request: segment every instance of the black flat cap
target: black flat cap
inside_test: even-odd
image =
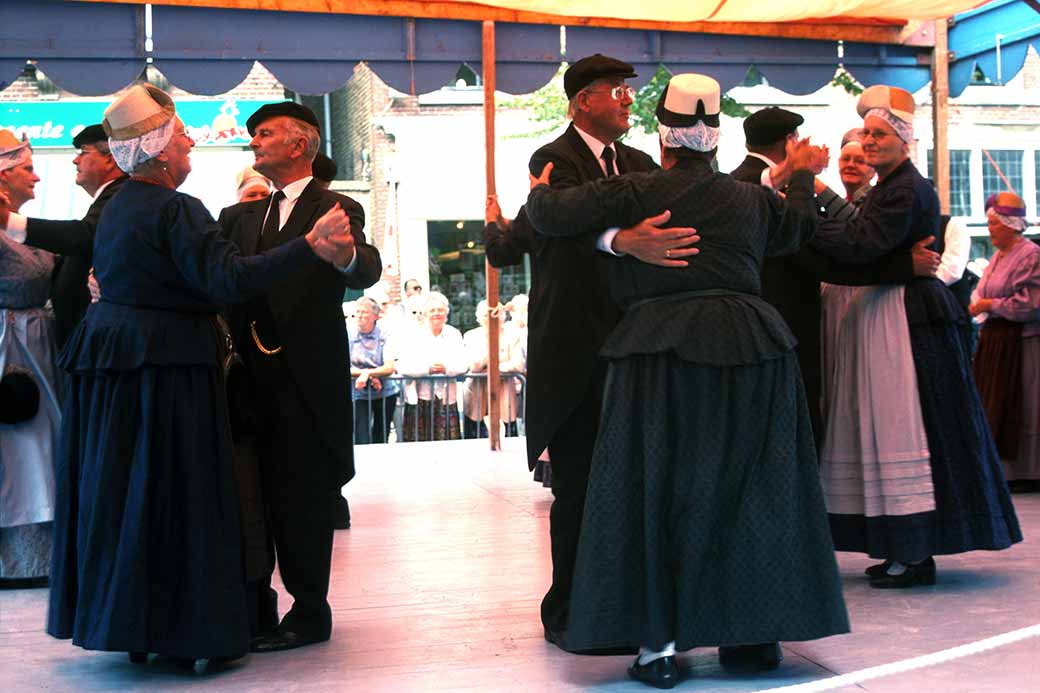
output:
[[[338,171],[338,167],[336,162],[322,152],[318,152],[312,164],[312,173],[313,177],[321,181],[330,182],[334,180]]]
[[[747,146],[765,146],[781,141],[794,132],[805,121],[801,115],[776,107],[768,107],[756,112],[744,120],[743,125]]]
[[[308,123],[320,131],[318,120],[314,113],[306,106],[289,101],[263,105],[247,119],[247,128],[250,135],[255,137],[255,130],[261,123],[271,118],[282,116],[287,116]]]
[[[107,142],[108,136],[105,132],[102,125],[100,123],[87,126],[73,138],[73,146],[78,149],[82,148],[84,145],[95,144],[102,141]]]
[[[577,61],[567,69],[564,75],[564,87],[567,98],[571,99],[580,91],[597,79],[610,77],[633,78],[637,76],[632,65],[616,59],[597,53]]]
[[[40,395],[38,386],[29,374],[21,371],[10,371],[0,378],[0,423],[7,424],[17,424],[32,419],[38,411]]]

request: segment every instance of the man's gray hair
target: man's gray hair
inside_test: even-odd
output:
[[[381,308],[380,304],[370,297],[364,296],[356,300],[357,306],[363,305],[367,306],[374,314],[378,318],[381,313]]]
[[[294,118],[289,117],[286,121],[286,129],[287,133],[286,144],[290,143],[292,139],[303,137],[306,141],[304,156],[308,161],[313,161],[320,147],[320,135],[317,129],[309,124]]]

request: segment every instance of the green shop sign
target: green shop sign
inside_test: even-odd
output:
[[[67,102],[0,102],[0,128],[11,130],[19,139],[24,134],[28,136],[34,148],[72,147],[72,139],[88,125],[102,122],[104,111],[110,101]],[[177,112],[185,124],[187,132],[195,141],[197,146],[245,146],[251,139],[245,125],[247,118],[267,101],[211,100],[207,101],[177,101]]]

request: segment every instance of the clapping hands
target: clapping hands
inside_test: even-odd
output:
[[[355,242],[350,230],[350,219],[337,203],[317,220],[306,236],[307,241],[318,256],[339,268],[347,268],[353,259],[355,250]]]
[[[787,157],[792,171],[803,170],[809,170],[815,175],[821,173],[827,166],[829,162],[829,150],[826,146],[818,147],[812,144],[810,137],[799,140],[789,140],[786,145]]]

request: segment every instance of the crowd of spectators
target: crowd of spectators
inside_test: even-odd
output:
[[[489,306],[484,299],[476,306],[477,327],[463,334],[447,322],[452,309],[449,301],[440,291],[425,292],[414,278],[407,281],[403,304],[392,303],[386,288],[379,284],[366,291],[362,298],[342,304],[348,332],[355,420],[355,444],[397,441],[447,440],[488,436],[489,394],[487,383]],[[499,370],[502,374],[499,401],[501,422],[506,436],[519,436],[523,409],[523,380],[516,376],[526,372],[528,297],[520,293],[499,309]]]

